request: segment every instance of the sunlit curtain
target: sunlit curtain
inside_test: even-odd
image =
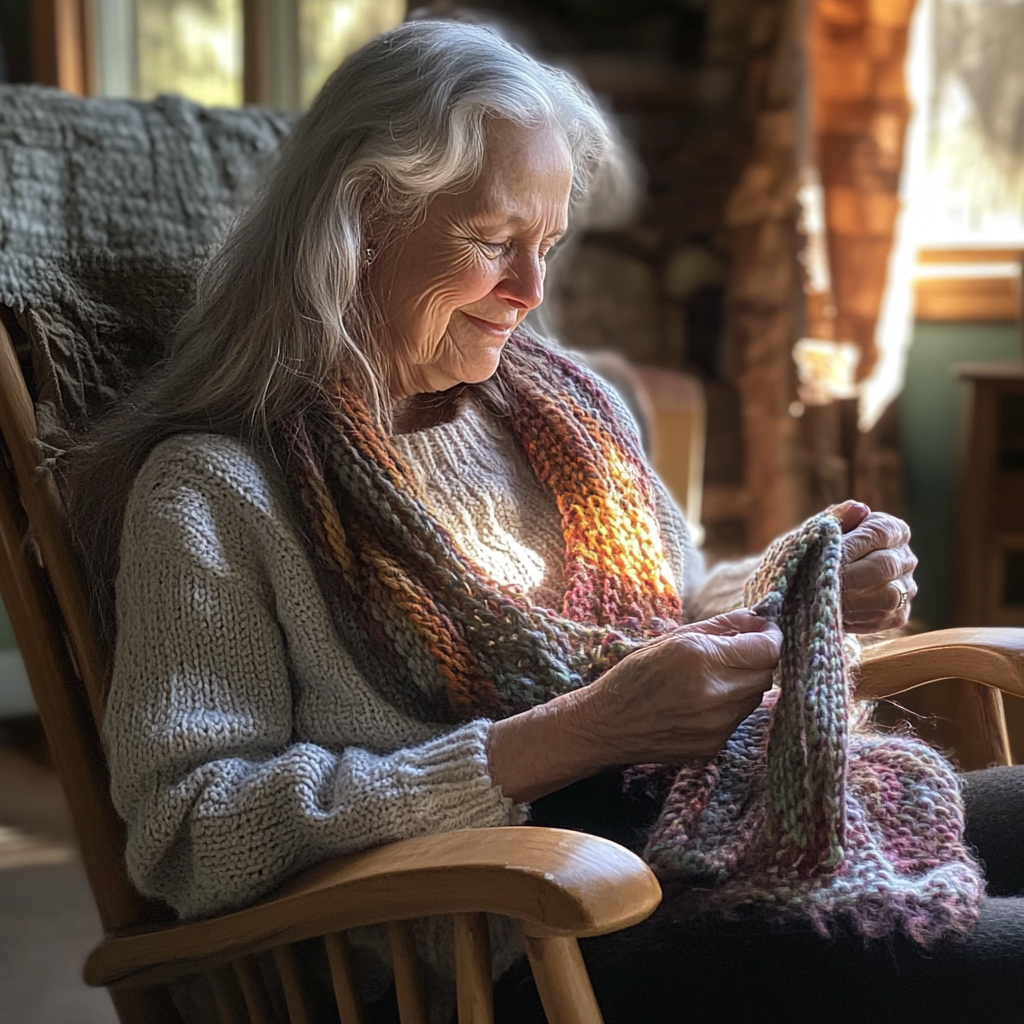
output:
[[[871,374],[861,385],[861,427],[869,429],[902,387],[913,318],[913,278],[919,248],[1024,246],[1024,0],[918,0],[913,20],[906,70],[907,87],[915,114],[907,132],[900,192],[903,210],[897,223],[887,285],[875,337],[877,360]]]
[[[1021,245],[1024,241],[1024,2],[1020,0],[919,0],[933,6],[931,33],[934,64],[930,95],[928,164],[921,199],[931,209],[931,216],[921,222],[922,245],[949,246],[971,243]]]

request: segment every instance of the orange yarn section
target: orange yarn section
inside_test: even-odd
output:
[[[431,720],[509,715],[585,684],[629,650],[633,642],[673,626],[681,619],[681,603],[666,570],[652,483],[635,435],[601,385],[577,365],[527,337],[513,337],[504,353],[501,374],[515,405],[506,423],[541,483],[552,492],[561,514],[565,540],[567,593],[559,612],[533,607],[517,590],[499,585],[457,545],[419,493],[413,477],[384,432],[373,421],[365,402],[341,381],[330,404],[306,411],[281,430],[281,458],[297,498],[308,517],[313,551],[340,604],[339,629],[362,674],[397,704]]]

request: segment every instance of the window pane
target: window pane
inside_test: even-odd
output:
[[[204,104],[217,105],[239,105],[242,101],[242,17],[240,0],[136,0],[135,10],[137,30],[137,95],[144,100],[166,92],[178,93]]]
[[[403,20],[406,10],[406,0],[301,0],[299,9],[301,58],[299,64],[301,71],[301,104],[305,107],[312,101],[325,80],[347,54],[358,48],[374,36],[395,26]]]
[[[928,203],[932,215],[923,220],[929,235],[924,244],[952,244],[964,242],[1021,244],[1024,236],[1024,0],[935,0],[933,30],[933,64],[928,163]]]

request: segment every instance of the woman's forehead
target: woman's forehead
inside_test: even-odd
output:
[[[536,220],[538,209],[567,208],[572,182],[573,168],[570,149],[560,132],[551,128],[525,129],[512,125],[507,133],[489,132],[487,148],[479,177],[468,191],[452,198],[463,211],[476,217],[514,226],[524,226]]]

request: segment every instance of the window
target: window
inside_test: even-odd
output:
[[[1024,0],[933,0],[931,99],[928,115],[927,200],[935,215],[923,224],[922,243],[930,247],[974,245],[1024,247]]]
[[[1021,261],[1024,256],[1024,59],[1024,0],[918,0],[925,23],[918,59],[925,88],[918,100],[923,124],[923,154],[910,201],[916,209],[916,235],[921,249],[917,273],[917,319],[948,320],[1015,320],[1021,313]]]
[[[244,100],[293,109],[306,107],[339,61],[375,35],[399,23],[405,15],[405,0],[96,0],[95,91],[101,94],[148,99],[165,92],[179,93],[207,105],[238,105]]]

